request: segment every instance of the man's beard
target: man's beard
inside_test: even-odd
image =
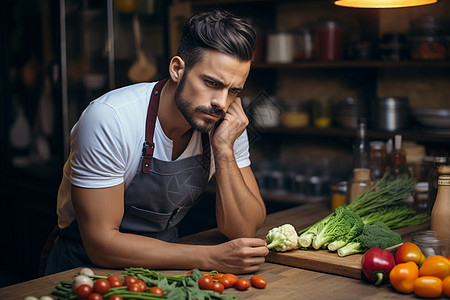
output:
[[[181,79],[176,89],[175,94],[175,102],[178,108],[193,129],[198,131],[202,133],[206,133],[211,131],[217,123],[221,121],[225,117],[225,113],[223,110],[212,107],[200,106],[196,107],[192,107],[192,101],[184,98],[182,94],[184,89],[185,83],[185,76],[188,74],[184,74]],[[220,121],[215,121],[211,119],[199,120],[194,120],[194,114],[197,112],[202,112],[216,115],[220,117]]]

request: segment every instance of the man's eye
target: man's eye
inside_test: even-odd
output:
[[[236,89],[231,89],[228,91],[232,94],[237,95],[240,93],[240,90]]]
[[[206,84],[210,86],[216,87],[219,85],[215,82],[210,80],[205,80]]]

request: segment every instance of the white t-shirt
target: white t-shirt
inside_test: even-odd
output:
[[[58,193],[57,211],[59,228],[63,228],[69,225],[75,218],[71,197],[71,184],[86,188],[105,188],[124,183],[126,189],[138,170],[145,136],[145,130],[147,111],[152,90],[156,83],[140,83],[114,90],[91,102],[72,129],[71,134],[71,151],[63,169],[63,176]],[[171,161],[173,143],[164,133],[158,119],[155,125],[154,140],[155,147],[153,157],[163,161]],[[234,153],[238,167],[242,168],[250,165],[248,140],[246,130],[234,143]],[[177,160],[203,153],[200,131],[195,130],[187,147]],[[210,177],[215,173],[213,152],[211,151],[211,164]]]

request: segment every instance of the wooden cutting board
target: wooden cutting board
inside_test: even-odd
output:
[[[266,257],[266,261],[301,268],[338,275],[359,279],[362,277],[361,262],[362,254],[356,254],[343,257],[339,257],[336,252],[332,252],[325,250],[293,250],[285,252],[278,252],[270,251],[269,255]],[[401,228],[401,229],[393,230],[397,232],[402,236],[404,242],[409,241],[411,233],[428,228],[429,228],[430,223],[425,223],[418,226]]]

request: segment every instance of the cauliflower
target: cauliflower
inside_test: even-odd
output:
[[[290,224],[284,224],[284,225],[271,229],[268,233],[266,237],[266,241],[268,245],[267,248],[271,250],[277,251],[281,251],[281,252],[299,248],[298,247],[298,241],[297,243],[298,238],[297,233],[294,227]]]

